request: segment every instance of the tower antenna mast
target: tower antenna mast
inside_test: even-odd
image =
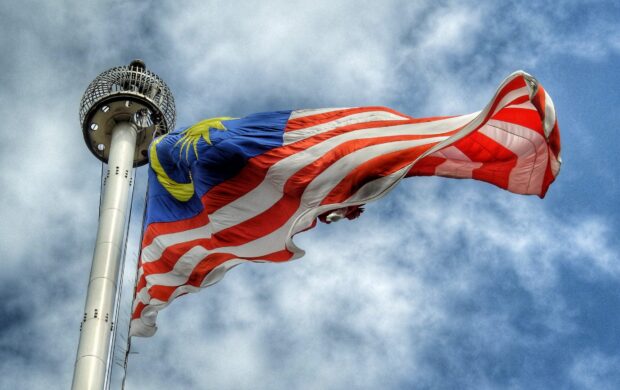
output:
[[[175,124],[175,103],[171,92],[162,79],[147,69],[143,61],[134,59],[128,66],[116,67],[103,72],[92,81],[82,97],[79,114],[86,145],[95,157],[108,164],[101,201],[98,229],[80,334],[72,386],[73,390],[105,389],[111,362],[110,353],[112,337],[116,320],[114,316],[123,244],[130,196],[133,190],[133,169],[148,163],[148,146],[154,137],[167,133]]]

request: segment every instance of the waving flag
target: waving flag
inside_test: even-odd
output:
[[[148,336],[154,334],[156,314],[178,296],[201,289],[220,280],[230,268],[247,261],[281,262],[300,257],[305,253],[293,243],[292,236],[314,226],[318,217],[327,222],[360,214],[359,206],[382,197],[402,179],[409,176],[432,175],[485,181],[512,192],[543,197],[560,170],[560,137],[553,104],[549,96],[533,77],[523,72],[517,72],[506,78],[484,110],[469,115],[417,119],[384,107],[369,107],[284,111],[255,114],[240,119],[214,118],[156,139],[150,149],[149,195],[131,328],[131,335]]]

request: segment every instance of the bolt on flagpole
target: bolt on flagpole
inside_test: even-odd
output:
[[[81,101],[80,118],[87,147],[98,159],[108,164],[101,203],[98,229],[80,334],[72,386],[73,390],[104,389],[111,364],[110,353],[112,337],[116,320],[114,316],[121,260],[130,195],[133,190],[133,168],[147,163],[148,147],[154,137],[168,132],[175,124],[175,106],[172,94],[162,79],[147,69],[142,61],[134,60],[127,66],[116,67],[102,73],[89,85]]]

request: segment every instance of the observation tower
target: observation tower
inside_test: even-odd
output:
[[[79,114],[84,138],[86,145],[93,155],[107,165],[100,208],[98,229],[84,311],[80,331],[80,337],[74,372],[72,390],[105,389],[111,362],[110,352],[116,320],[117,290],[128,214],[129,202],[133,189],[133,169],[148,163],[148,146],[155,137],[169,132],[175,125],[175,104],[170,89],[159,76],[147,69],[143,60],[134,60],[129,65],[116,67],[103,72],[92,81],[82,97]]]

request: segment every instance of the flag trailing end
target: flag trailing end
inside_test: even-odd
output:
[[[206,287],[220,280],[230,268],[247,261],[281,262],[300,257],[305,253],[292,242],[293,235],[315,226],[317,218],[327,222],[360,216],[360,206],[384,196],[404,177],[432,175],[455,178],[469,178],[487,182],[514,193],[544,196],[560,170],[560,135],[552,100],[541,85],[527,73],[518,71],[506,78],[484,110],[468,115],[417,119],[384,107],[369,107],[284,111],[254,114],[240,119],[214,118],[156,139],[150,147],[149,194],[130,334],[137,336],[154,335],[156,314],[177,297]]]

